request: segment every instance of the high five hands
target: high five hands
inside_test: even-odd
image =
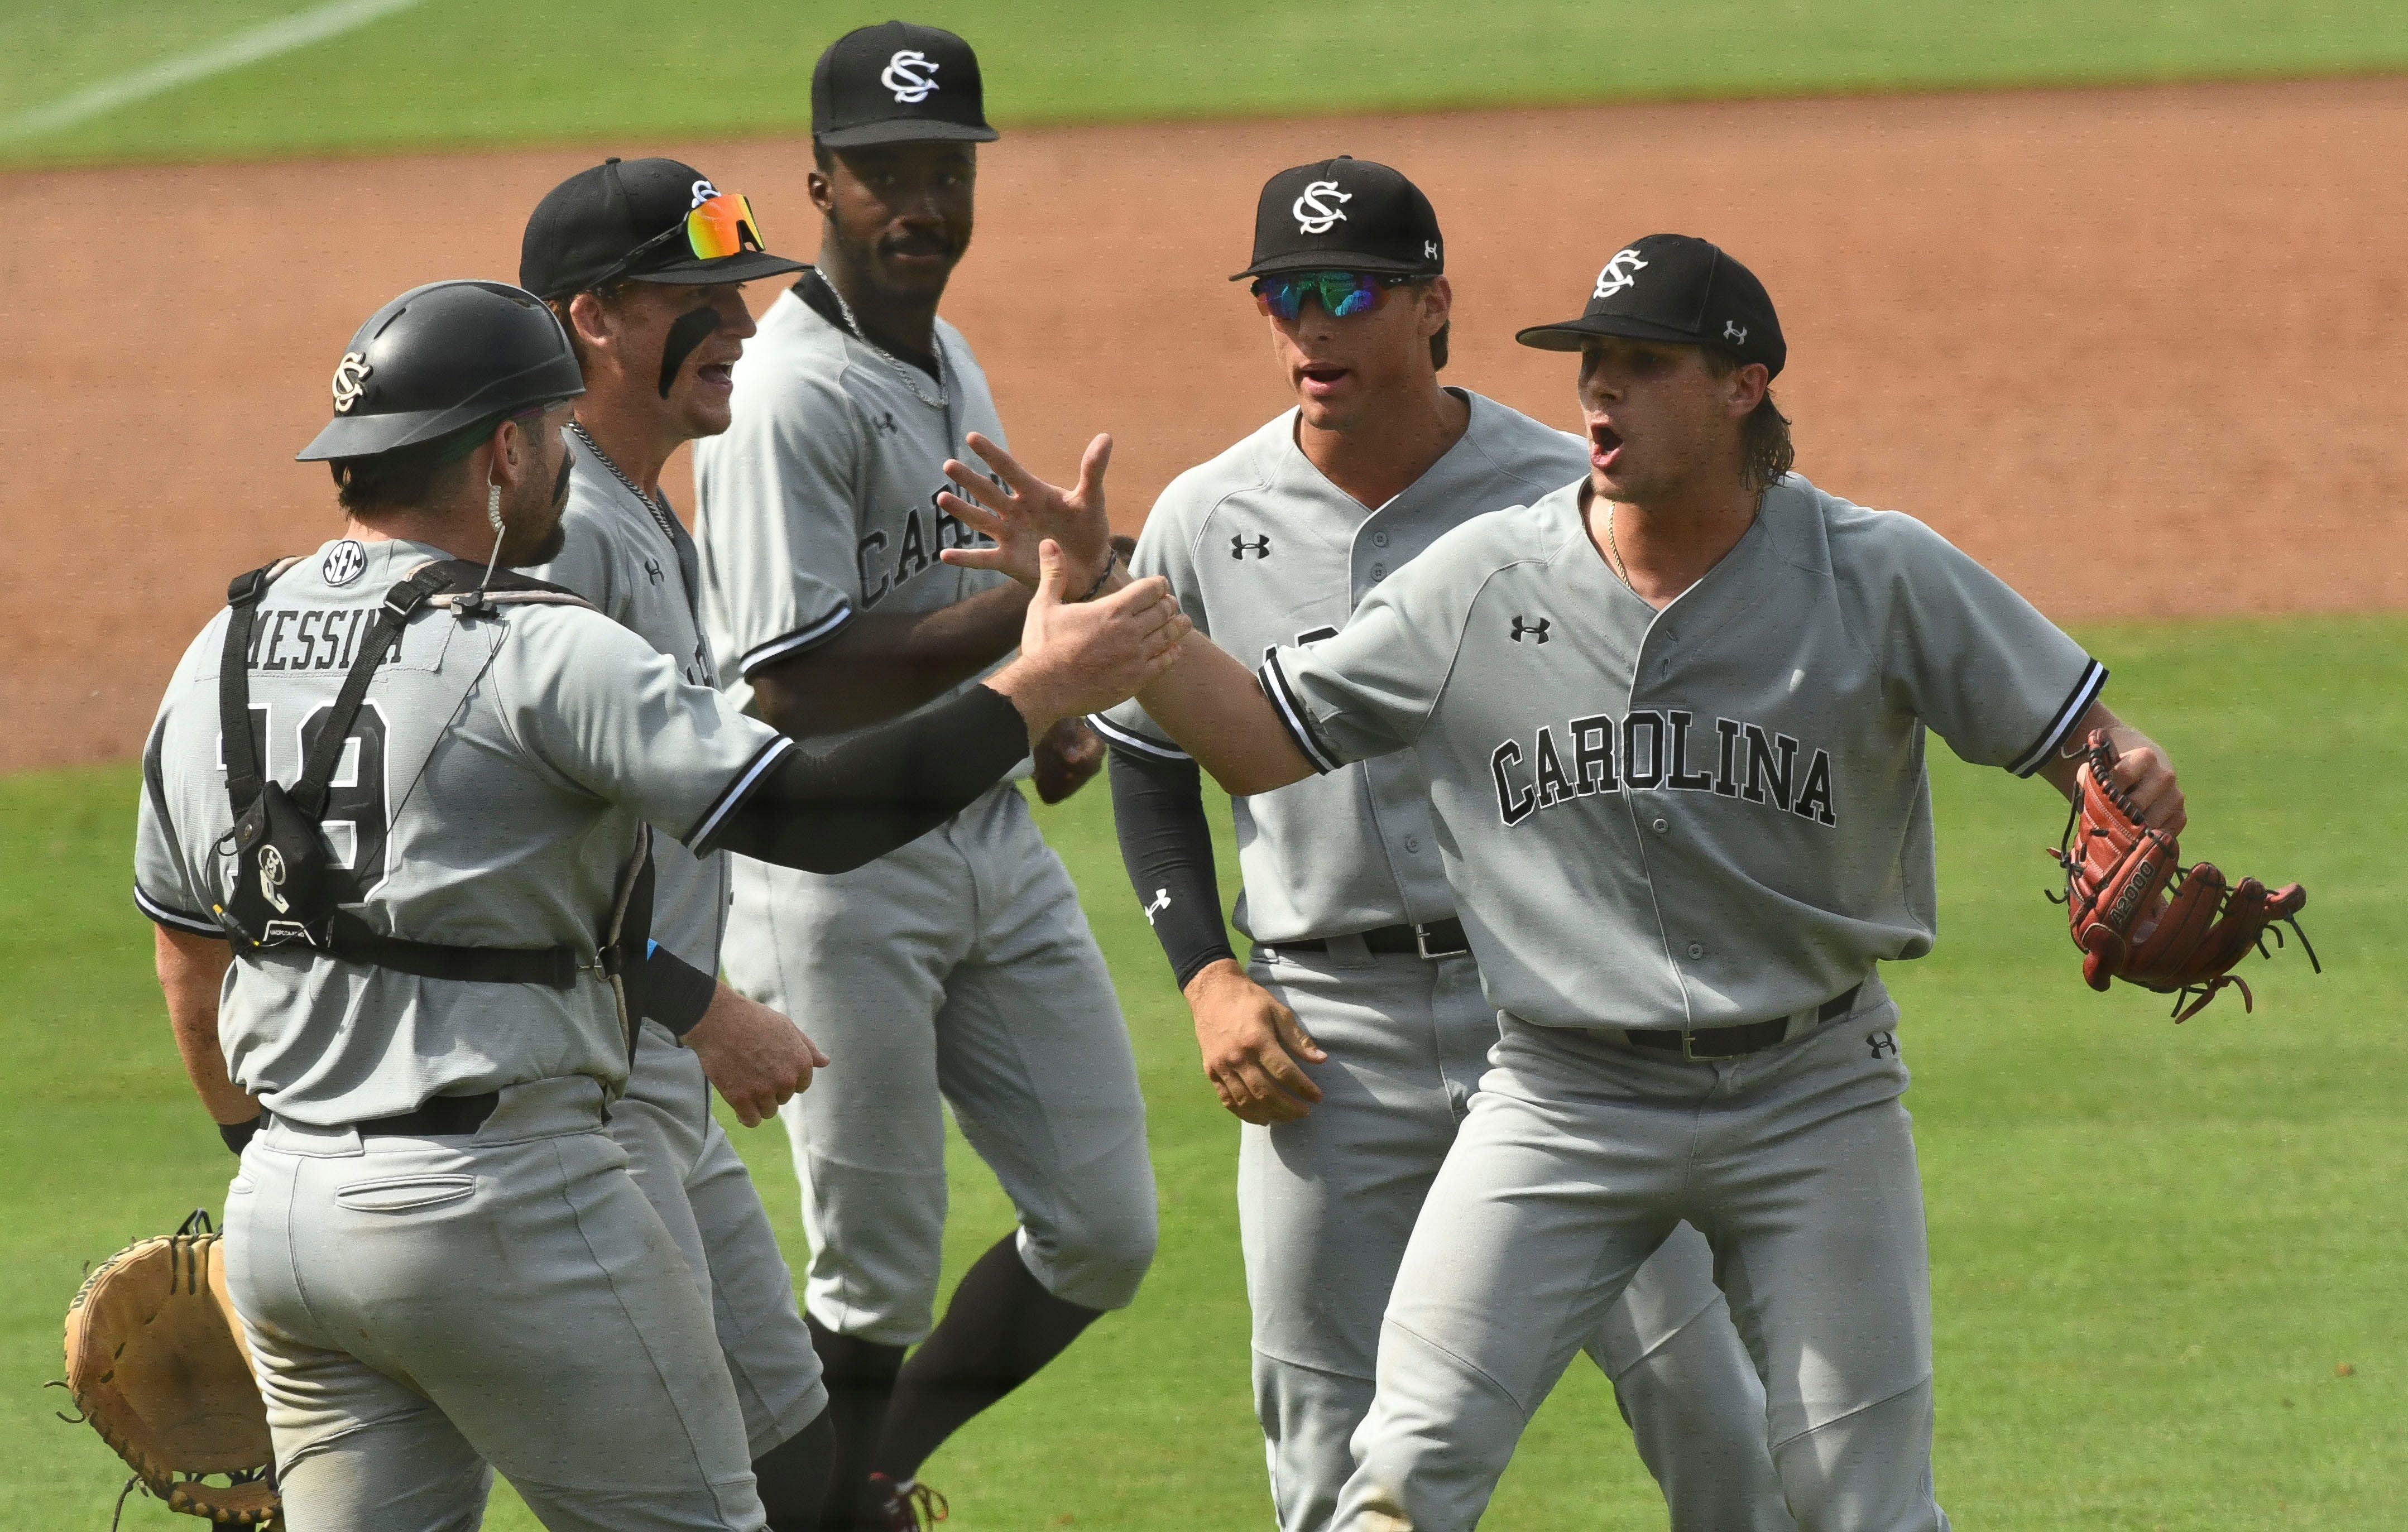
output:
[[[1068,563],[1054,538],[1034,538],[1038,575],[1025,615],[1019,654],[985,684],[1011,701],[1027,724],[1033,747],[1061,720],[1105,709],[1129,698],[1169,669],[1192,626],[1160,577],[1122,583],[1118,591],[1080,603],[1067,594]]]
[[[1084,451],[1076,486],[1067,491],[1035,477],[996,442],[972,432],[966,442],[994,470],[992,479],[953,459],[944,465],[947,475],[969,495],[941,491],[937,497],[939,508],[994,541],[992,547],[943,549],[942,561],[957,566],[1000,571],[1033,590],[1039,583],[1038,544],[1048,537],[1059,543],[1066,561],[1065,585],[1073,602],[1091,591],[1098,596],[1120,589],[1129,580],[1114,556],[1102,481],[1113,449],[1110,435],[1096,435]]]

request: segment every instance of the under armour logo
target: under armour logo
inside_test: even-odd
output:
[[[657,586],[665,583],[665,573],[662,566],[657,559],[646,558],[645,565],[651,583]]]
[[[335,372],[332,384],[333,407],[337,413],[347,413],[363,394],[365,381],[374,369],[362,352],[352,351],[344,354]]]
[[[1440,248],[1438,242],[1434,240],[1426,240],[1425,245],[1425,259],[1431,261],[1437,261],[1440,257]]]
[[[1526,623],[1523,616],[1516,614],[1512,620],[1511,637],[1517,643],[1522,642],[1526,636],[1534,636],[1536,643],[1542,645],[1549,641],[1550,618],[1542,617],[1534,623]]]
[[[874,429],[882,436],[899,434],[899,425],[891,410],[883,413],[874,423]]]
[[[1240,535],[1232,535],[1231,539],[1231,557],[1241,562],[1249,552],[1259,558],[1267,558],[1270,550],[1270,541],[1267,533],[1258,536],[1251,541]]]
[[[1297,222],[1299,232],[1308,235],[1321,235],[1328,232],[1336,222],[1347,219],[1340,205],[1353,200],[1353,194],[1342,191],[1335,180],[1324,179],[1311,182],[1292,204],[1291,212]]]
[[[1742,345],[1746,342],[1747,328],[1733,321],[1727,321],[1723,330],[1723,338]]]
[[[882,85],[893,93],[897,103],[915,104],[923,102],[939,88],[933,76],[940,66],[918,50],[903,50],[894,54],[880,77]]]
[[[1592,296],[1592,301],[1608,298],[1635,283],[1635,273],[1648,265],[1634,248],[1626,248],[1615,254],[1600,271]]]
[[[358,541],[347,538],[336,544],[322,560],[322,577],[326,584],[337,587],[346,585],[358,578],[365,568],[366,559],[364,548]]]
[[[721,195],[711,181],[706,178],[695,179],[690,189],[692,199],[690,208],[698,208]]]
[[[1172,901],[1166,888],[1157,890],[1154,900],[1143,907],[1143,911],[1150,926],[1154,924],[1156,913],[1171,906]]]
[[[1885,1030],[1870,1034],[1867,1038],[1871,1058],[1878,1060],[1886,1054],[1892,1057],[1898,1056],[1899,1051],[1894,1036],[1891,1032]]]
[[[289,904],[280,892],[287,878],[287,868],[280,851],[272,844],[262,847],[259,862],[259,880],[263,897],[280,912],[289,911]]]

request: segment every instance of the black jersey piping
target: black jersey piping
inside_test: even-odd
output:
[[[766,778],[770,767],[796,745],[791,737],[781,735],[768,741],[730,781],[683,841],[699,856],[707,854],[706,844],[741,803]]]
[[[766,642],[743,653],[738,660],[738,671],[748,679],[758,669],[812,648],[832,637],[853,618],[855,609],[847,602],[825,618]]]
[[[1268,658],[1258,673],[1258,682],[1296,744],[1316,774],[1328,774],[1343,764],[1319,739],[1300,701],[1295,694],[1275,653]]]
[[[1112,745],[1133,751],[1151,757],[1171,761],[1184,761],[1192,759],[1188,752],[1177,747],[1133,731],[1113,722],[1104,713],[1092,713],[1085,718],[1088,725]]]
[[[2009,766],[2010,772],[2018,777],[2028,777],[2047,761],[2054,751],[2086,712],[2109,677],[2105,666],[2094,659],[2088,661],[2071,693],[2034,743]]]

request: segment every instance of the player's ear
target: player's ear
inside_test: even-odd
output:
[[[1724,379],[1727,394],[1727,409],[1734,418],[1744,419],[1753,412],[1769,392],[1770,369],[1762,363],[1752,363],[1734,368]]]
[[[503,485],[513,485],[523,476],[527,457],[532,445],[519,420],[509,417],[498,424],[489,444],[490,460],[487,465],[488,482]]]
[[[581,291],[572,298],[567,307],[567,320],[580,340],[587,347],[602,346],[611,338],[612,324],[609,311],[597,294]]]
[[[1432,279],[1420,289],[1420,309],[1419,331],[1424,337],[1434,336],[1451,322],[1452,290],[1447,278],[1441,275]]]

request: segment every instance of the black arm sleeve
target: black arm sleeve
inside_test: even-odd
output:
[[[981,684],[922,712],[863,731],[821,753],[790,748],[694,851],[698,854],[723,850],[815,873],[845,872],[892,852],[944,823],[1005,777],[1029,752],[1026,724],[1015,707],[999,694]]]
[[[1154,758],[1116,747],[1110,751],[1110,771],[1117,832],[1127,873],[1182,988],[1207,964],[1235,955],[1220,910],[1213,842],[1202,802],[1200,770],[1194,761]]]
[[[629,974],[626,982],[631,1008],[642,1018],[656,1021],[681,1038],[706,1012],[717,991],[717,977],[694,967],[656,942],[648,942],[649,953]]]

